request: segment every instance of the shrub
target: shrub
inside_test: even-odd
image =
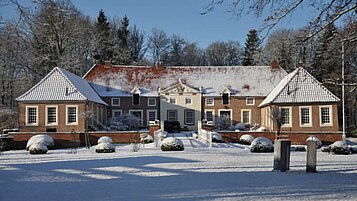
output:
[[[54,147],[54,142],[53,138],[48,135],[44,134],[40,134],[38,135],[32,136],[28,141],[26,146],[26,150],[29,150],[29,147],[34,144],[41,144],[45,145],[48,149],[53,149]]]
[[[184,150],[184,146],[182,141],[179,139],[172,137],[167,137],[169,138],[165,138],[162,142],[161,149],[163,151],[182,151]]]
[[[329,147],[331,152],[335,154],[343,155],[347,155],[350,154],[350,150],[348,146],[346,146],[348,145],[342,142],[344,141],[337,141],[335,142]]]
[[[111,119],[110,124],[111,131],[112,130],[117,131],[121,131],[138,130],[139,128],[139,126],[141,122],[141,119],[133,114],[132,113],[128,113]]]
[[[247,134],[245,134],[241,136],[240,139],[240,143],[248,145],[252,145],[251,144],[255,138],[254,137],[254,136]]]
[[[212,132],[212,142],[220,143],[224,141],[223,140],[221,134],[220,134],[216,132]]]
[[[215,127],[220,130],[230,130],[231,124],[231,120],[229,116],[228,115],[225,115],[221,116],[217,118],[216,117],[215,123]]]
[[[31,145],[28,149],[30,154],[46,154],[48,150],[47,146],[41,143],[33,143],[35,144],[31,144]]]
[[[257,153],[266,152],[272,152],[274,151],[274,147],[273,144],[268,138],[264,137],[257,137],[259,138],[255,138],[251,144],[250,148],[251,152],[259,152]]]
[[[99,143],[96,147],[96,153],[111,153],[115,152],[115,146],[112,144],[108,142],[101,142],[103,143]]]
[[[107,136],[103,136],[99,138],[97,142],[97,144],[104,143],[104,142],[111,143],[113,142],[111,138]]]
[[[235,130],[238,131],[236,130],[241,131],[246,131],[247,129],[245,124],[241,123],[237,123],[234,127]]]
[[[151,135],[147,135],[146,137],[141,139],[140,142],[144,144],[150,143],[154,142],[153,137]]]

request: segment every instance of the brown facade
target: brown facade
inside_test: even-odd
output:
[[[88,126],[96,126],[99,124],[103,124],[106,119],[104,113],[106,111],[106,107],[102,105],[90,102],[77,101],[69,102],[57,102],[47,102],[46,103],[40,102],[19,102],[19,128],[20,132],[71,132],[69,131],[77,132],[81,132],[85,131],[86,119],[84,116],[84,112],[92,111],[89,119],[88,120]],[[36,108],[36,115],[33,116],[37,119],[35,123],[29,124],[28,118],[28,108]],[[68,123],[68,107],[76,108],[76,112],[74,118],[76,118],[73,123]],[[54,123],[48,123],[48,113],[47,115],[48,108],[56,108],[56,112],[54,113],[55,119],[56,119]]]

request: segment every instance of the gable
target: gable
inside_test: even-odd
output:
[[[259,106],[261,107],[272,103],[276,104],[283,103],[303,103],[334,102],[338,102],[339,98],[334,95],[303,68],[300,67],[288,75],[271,91],[267,97]]]
[[[160,91],[162,93],[200,93],[200,91],[194,88],[184,84],[180,82],[176,84]]]

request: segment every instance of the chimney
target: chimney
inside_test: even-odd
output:
[[[277,69],[279,67],[278,63],[274,58],[271,63],[271,68],[273,69]]]
[[[164,69],[164,67],[163,62],[156,62],[155,64],[155,68],[158,69]]]
[[[304,65],[301,59],[300,59],[298,63],[298,67],[304,68],[302,67],[304,67]]]
[[[105,60],[104,63],[105,68],[111,68],[112,66],[112,64],[111,60]]]

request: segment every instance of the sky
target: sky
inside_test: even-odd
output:
[[[126,15],[130,21],[130,25],[135,25],[147,34],[151,33],[152,28],[158,28],[166,32],[168,36],[176,34],[191,42],[196,42],[200,47],[205,48],[211,43],[217,41],[239,41],[243,46],[250,29],[260,29],[263,20],[251,15],[244,16],[239,19],[235,18],[232,14],[227,12],[228,4],[224,4],[216,7],[213,11],[205,15],[200,14],[212,0],[118,0],[72,0],[72,3],[84,14],[89,16],[93,19],[97,18],[100,9],[103,9],[108,19],[115,17],[120,18]],[[309,18],[309,14],[305,9],[301,9],[292,16],[285,19],[277,28],[298,28],[306,25]],[[16,17],[15,12],[13,7],[7,6],[0,6],[0,15],[5,19],[10,19]],[[28,4],[29,0],[19,0],[19,3]]]

